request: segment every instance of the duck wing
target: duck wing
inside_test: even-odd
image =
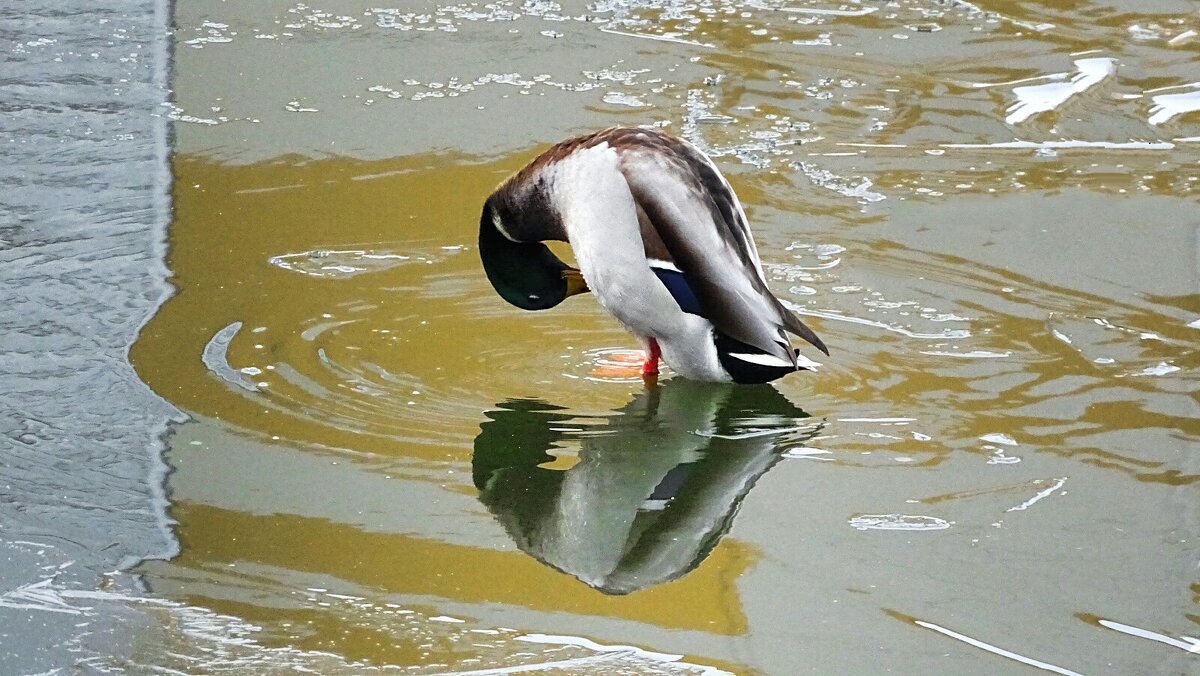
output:
[[[825,344],[772,294],[765,283],[760,261],[742,209],[732,189],[707,157],[684,140],[645,130],[629,130],[637,137],[613,143],[621,153],[621,170],[644,219],[641,227],[652,229],[672,261],[684,275],[709,321],[721,332],[734,339],[795,364],[795,354],[784,331],[797,335],[827,354]]]

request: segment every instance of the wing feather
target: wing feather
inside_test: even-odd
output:
[[[616,144],[622,153],[621,170],[644,217],[643,228],[650,224],[673,261],[686,276],[709,319],[722,333],[794,364],[796,358],[784,331],[793,333],[829,354],[821,340],[779,301],[767,288],[756,248],[740,205],[732,189],[704,154],[682,140],[639,129],[638,137],[625,144]]]

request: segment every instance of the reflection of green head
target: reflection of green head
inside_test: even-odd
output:
[[[479,251],[486,275],[497,293],[509,303],[526,310],[541,310],[556,306],[569,296],[588,290],[578,270],[568,266],[555,256],[546,245],[539,242],[516,242],[505,236],[500,214],[490,198],[484,206],[480,221]]]

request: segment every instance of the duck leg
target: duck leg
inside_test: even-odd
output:
[[[648,349],[645,360],[642,365],[640,373],[644,376],[657,376],[659,372],[659,367],[658,363],[661,356],[660,349],[657,340],[653,337],[648,337]]]

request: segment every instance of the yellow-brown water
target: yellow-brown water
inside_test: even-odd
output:
[[[328,672],[392,665],[442,672],[518,668],[559,660],[563,671],[720,669],[740,673],[1021,673],[1183,673],[1196,667],[1198,533],[1200,314],[1200,111],[1200,18],[1193,3],[912,3],[653,3],[422,5],[422,10],[183,2],[176,7],[174,203],[167,263],[178,291],[144,329],[130,356],[152,390],[193,417],[170,437],[168,484],[181,555],[141,567],[153,594],[253,624],[252,642]],[[544,313],[522,313],[496,298],[479,268],[474,242],[482,197],[547,144],[575,132],[613,124],[660,124],[707,149],[730,179],[750,216],[771,285],[832,347],[823,367],[764,388],[711,387],[671,379],[650,393],[639,383],[589,377],[607,353],[633,344],[586,296]],[[580,640],[647,650],[603,652]]]

